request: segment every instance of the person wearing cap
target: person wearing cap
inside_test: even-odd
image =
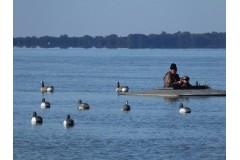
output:
[[[182,87],[183,88],[187,88],[193,86],[189,83],[190,79],[188,76],[185,76],[181,78],[182,82],[181,88]]]
[[[183,83],[178,74],[177,73],[177,67],[175,63],[172,63],[170,67],[170,68],[169,72],[166,73],[163,79],[164,83],[164,87],[181,87],[182,83]]]

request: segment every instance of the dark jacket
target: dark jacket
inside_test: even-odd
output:
[[[181,87],[183,88],[188,88],[192,86],[189,82],[185,84],[182,84]]]
[[[169,72],[167,73],[166,73],[163,79],[164,83],[164,87],[176,87],[181,85],[177,82],[180,81],[180,78],[178,74],[173,75]]]

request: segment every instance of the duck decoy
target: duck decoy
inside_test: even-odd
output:
[[[41,86],[40,90],[43,92],[53,92],[54,91],[54,87],[52,86],[46,86],[44,85],[44,81],[41,81]]]
[[[41,108],[43,108],[41,109],[50,108],[50,102],[46,102],[44,97],[43,99],[42,97]]]
[[[78,102],[78,109],[81,110],[86,110],[90,109],[90,105],[87,103],[83,103],[81,99],[79,99]]]
[[[32,124],[42,124],[43,121],[41,116],[37,116],[37,113],[35,112],[33,112],[33,115],[31,121]]]
[[[124,111],[130,111],[130,104],[129,106],[128,102],[127,100],[123,106],[122,106],[121,110]]]
[[[118,81],[117,84],[116,92],[128,92],[129,88],[128,86],[120,86],[120,83]]]
[[[63,123],[64,127],[73,127],[74,125],[74,120],[70,118],[70,117],[69,113]]]
[[[181,102],[179,105],[180,110],[179,108],[179,113],[191,113],[191,109],[188,107],[183,106],[183,104]]]

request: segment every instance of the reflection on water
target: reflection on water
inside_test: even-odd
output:
[[[172,97],[164,97],[164,100],[167,102],[173,102],[184,101],[188,101],[189,100],[189,96],[174,96]]]

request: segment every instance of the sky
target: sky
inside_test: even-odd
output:
[[[66,34],[69,36],[82,36],[86,35],[95,36],[104,36],[112,34],[116,34],[119,36],[125,36],[136,33],[143,34],[161,34],[161,32],[174,33],[180,31],[184,32],[187,31],[192,33],[221,32],[226,32],[226,0],[13,0],[13,21],[14,37],[27,36],[58,36]]]

